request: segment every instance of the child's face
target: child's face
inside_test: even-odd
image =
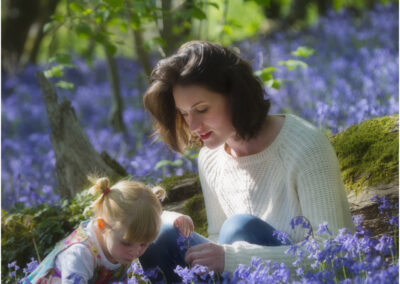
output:
[[[141,256],[146,250],[151,243],[135,243],[123,241],[122,234],[121,230],[114,230],[108,229],[105,233],[105,243],[107,254],[107,256],[111,262],[116,263],[127,264],[131,263],[135,259]]]

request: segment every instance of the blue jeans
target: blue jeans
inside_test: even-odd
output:
[[[163,273],[168,283],[180,282],[180,278],[173,271],[178,264],[183,267],[187,265],[184,260],[184,256],[186,251],[182,251],[179,247],[177,240],[179,235],[177,230],[171,224],[163,224],[157,238],[140,258],[140,261],[145,271],[146,270],[159,266]],[[231,244],[236,241],[244,241],[254,244],[266,246],[278,246],[283,244],[273,234],[274,228],[264,221],[259,218],[249,214],[239,214],[231,217],[226,220],[220,230],[218,244]],[[211,241],[196,233],[193,233],[190,239],[189,247]]]

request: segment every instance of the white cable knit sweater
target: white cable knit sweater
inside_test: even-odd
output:
[[[292,218],[298,216],[304,216],[310,220],[315,233],[318,229],[319,225],[326,221],[330,230],[335,234],[341,228],[345,227],[353,230],[353,225],[346,194],[340,173],[337,157],[327,137],[314,127],[304,120],[290,114],[285,116],[285,120],[280,132],[271,145],[259,153],[243,157],[235,158],[226,153],[223,145],[213,150],[203,147],[199,155],[199,174],[205,201],[207,216],[209,238],[216,242],[221,227],[225,220],[232,215],[244,213],[255,215],[272,225],[275,229],[288,233],[294,243],[301,242],[304,238],[304,232],[299,230],[292,230],[289,223]],[[250,265],[252,256],[258,256],[276,262],[283,262],[290,265],[296,260],[296,256],[288,255],[284,253],[288,246],[270,247],[250,244],[246,242],[237,242],[231,245],[224,245],[225,253],[225,271],[233,272],[241,264]]]

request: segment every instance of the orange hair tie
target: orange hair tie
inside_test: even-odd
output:
[[[103,229],[105,227],[105,223],[103,219],[99,218],[97,220],[97,226],[99,229]]]

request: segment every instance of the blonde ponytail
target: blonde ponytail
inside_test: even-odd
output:
[[[101,206],[103,202],[105,197],[110,191],[110,181],[109,179],[105,177],[99,178],[91,177],[91,176],[87,178],[94,184],[89,190],[89,193],[95,196],[98,196],[96,200],[92,203],[91,207],[96,208],[94,209],[98,212],[102,211]],[[100,194],[100,196],[97,195]]]
[[[167,196],[165,189],[160,186],[156,186],[151,189],[152,191],[157,197],[160,201],[163,201]]]

